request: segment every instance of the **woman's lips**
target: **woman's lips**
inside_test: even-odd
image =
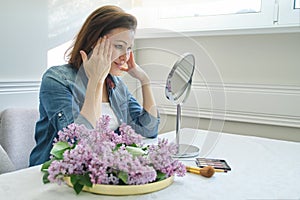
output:
[[[122,63],[114,62],[115,65],[121,70],[127,69],[129,67],[125,64],[127,63]]]

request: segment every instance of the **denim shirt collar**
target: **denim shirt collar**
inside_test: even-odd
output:
[[[106,79],[106,84],[108,89],[114,89],[116,85],[117,79],[110,74],[109,73]]]

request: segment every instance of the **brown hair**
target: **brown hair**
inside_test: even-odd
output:
[[[125,28],[129,30],[135,30],[137,25],[137,21],[135,17],[125,12],[120,8],[116,6],[104,6],[99,8],[89,15],[76,37],[73,45],[66,51],[67,59],[69,59],[68,63],[72,65],[74,68],[79,69],[82,63],[82,59],[80,54],[80,50],[85,51],[88,55],[92,48],[96,43],[99,38],[107,34],[112,30],[116,28]]]

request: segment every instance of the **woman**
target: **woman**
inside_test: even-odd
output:
[[[136,132],[146,137],[157,137],[159,118],[152,92],[150,85],[150,80],[146,73],[135,63],[134,56],[132,52],[135,31],[137,23],[135,17],[126,13],[118,7],[114,6],[104,6],[94,11],[86,20],[77,36],[68,56],[69,60],[67,65],[55,66],[48,69],[43,76],[40,91],[40,107],[39,105],[40,118],[36,125],[36,130],[35,135],[36,145],[30,156],[30,166],[37,165],[49,160],[50,152],[52,147],[53,139],[57,137],[57,132],[72,123],[83,124],[89,128],[93,128],[98,120],[103,114],[110,115],[111,119],[110,127],[117,131],[118,126],[122,123],[126,123],[134,128]],[[143,107],[136,100],[129,92],[126,86],[119,77],[124,71],[128,73],[133,77],[140,81],[142,86],[143,102]]]

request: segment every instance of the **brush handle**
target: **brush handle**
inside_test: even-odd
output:
[[[191,166],[186,166],[186,170],[189,171],[190,170],[199,171],[200,174],[200,171],[204,169],[204,168],[195,167]],[[214,169],[215,172],[227,172],[225,170],[219,169]]]
[[[189,172],[203,176],[207,178],[209,178],[213,176],[215,172],[215,169],[211,166],[207,166],[203,168],[194,167],[186,166],[186,170]]]

